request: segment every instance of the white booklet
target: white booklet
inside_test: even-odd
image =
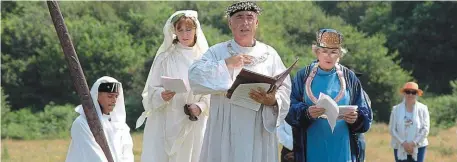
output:
[[[334,128],[336,125],[336,121],[338,117],[339,113],[339,108],[336,102],[329,96],[325,94],[321,93],[320,92],[319,98],[316,105],[318,107],[324,108],[325,109],[325,113],[324,114],[327,118],[327,119],[333,134]]]
[[[248,84],[240,84],[234,91],[230,99],[229,103],[242,107],[246,108],[256,111],[260,110],[261,104],[252,99],[251,99],[249,94],[251,90],[252,89],[263,88],[266,92],[270,88],[270,84],[262,83],[252,83]]]
[[[357,111],[358,107],[357,105],[342,105],[338,106],[339,108],[339,112],[338,119],[343,119],[344,114],[346,114],[348,112],[353,112]]]
[[[164,88],[167,90],[173,91],[177,93],[185,93],[189,91],[189,86],[181,79],[174,78],[163,76],[161,76],[161,80]]]

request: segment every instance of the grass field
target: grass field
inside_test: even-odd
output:
[[[49,140],[34,140],[30,141],[12,140],[1,140],[2,155],[1,156],[2,162],[61,162],[65,160],[65,158],[69,143],[69,139]],[[439,162],[455,162],[457,158],[457,127],[446,130],[442,130],[437,133],[433,133],[429,138],[430,145],[428,146],[426,154],[426,161]],[[366,162],[390,162],[394,161],[393,157],[393,153],[390,147],[390,137],[387,126],[383,124],[378,124],[373,126],[366,136],[367,144],[367,148],[366,152],[367,156]],[[140,161],[140,157],[142,144],[142,133],[133,133],[135,161]]]

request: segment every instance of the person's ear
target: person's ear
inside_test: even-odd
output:
[[[228,19],[228,23],[229,29],[233,29],[232,28],[230,17]]]
[[[312,51],[315,56],[317,56],[317,52],[318,48],[314,43],[312,46]]]

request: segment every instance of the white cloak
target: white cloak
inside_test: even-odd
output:
[[[130,133],[130,129],[125,122],[126,115],[125,110],[123,91],[121,86],[117,100],[116,105],[110,115],[102,114],[97,100],[98,98],[98,88],[101,83],[110,82],[119,82],[113,78],[105,76],[97,80],[91,89],[91,95],[97,114],[102,125],[105,136],[111,153],[113,158],[114,162],[134,162],[133,147],[133,142]],[[96,141],[90,129],[82,106],[80,105],[74,109],[81,115],[76,118],[71,127],[71,137],[72,139],[67,153],[66,162],[107,162],[106,156]]]
[[[185,93],[177,93],[170,101],[166,102],[162,99],[161,94],[164,90],[160,77],[163,76],[182,79],[188,83],[188,70],[190,65],[197,59],[201,57],[196,47],[186,47],[178,43],[172,47],[172,49],[161,54],[155,59],[149,77],[154,79],[147,80],[148,90],[143,92],[143,105],[146,110],[147,119],[143,138],[143,148],[141,158],[143,162],[198,162],[200,154],[208,113],[209,99],[209,95],[193,95],[192,91]],[[201,108],[202,112],[198,117],[198,121],[193,121],[189,120],[189,116],[185,115],[183,107],[186,104],[192,104],[196,104]]]
[[[275,130],[279,123],[279,121],[283,121],[288,112],[290,101],[291,84],[290,77],[287,78],[276,94],[278,107],[263,106],[257,111],[230,104],[229,99],[225,97],[225,93],[230,87],[241,69],[229,70],[224,60],[232,55],[228,51],[227,43],[232,43],[233,51],[238,54],[242,53],[257,57],[266,56],[266,60],[263,62],[251,67],[244,67],[249,70],[270,76],[274,76],[286,70],[286,69],[280,57],[272,47],[258,41],[254,47],[241,47],[233,40],[221,43],[212,46],[204,55],[201,60],[195,62],[191,67],[189,71],[189,80],[194,93],[207,94],[211,94],[211,98],[210,113],[207,125],[200,162],[278,162],[278,147]]]

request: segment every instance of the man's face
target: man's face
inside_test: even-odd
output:
[[[229,26],[235,39],[253,39],[255,35],[255,34],[258,24],[257,14],[255,12],[251,11],[240,11],[231,16],[229,20]]]
[[[119,94],[117,93],[99,92],[98,95],[98,102],[100,103],[103,115],[104,114],[108,114],[113,111],[114,108]]]

